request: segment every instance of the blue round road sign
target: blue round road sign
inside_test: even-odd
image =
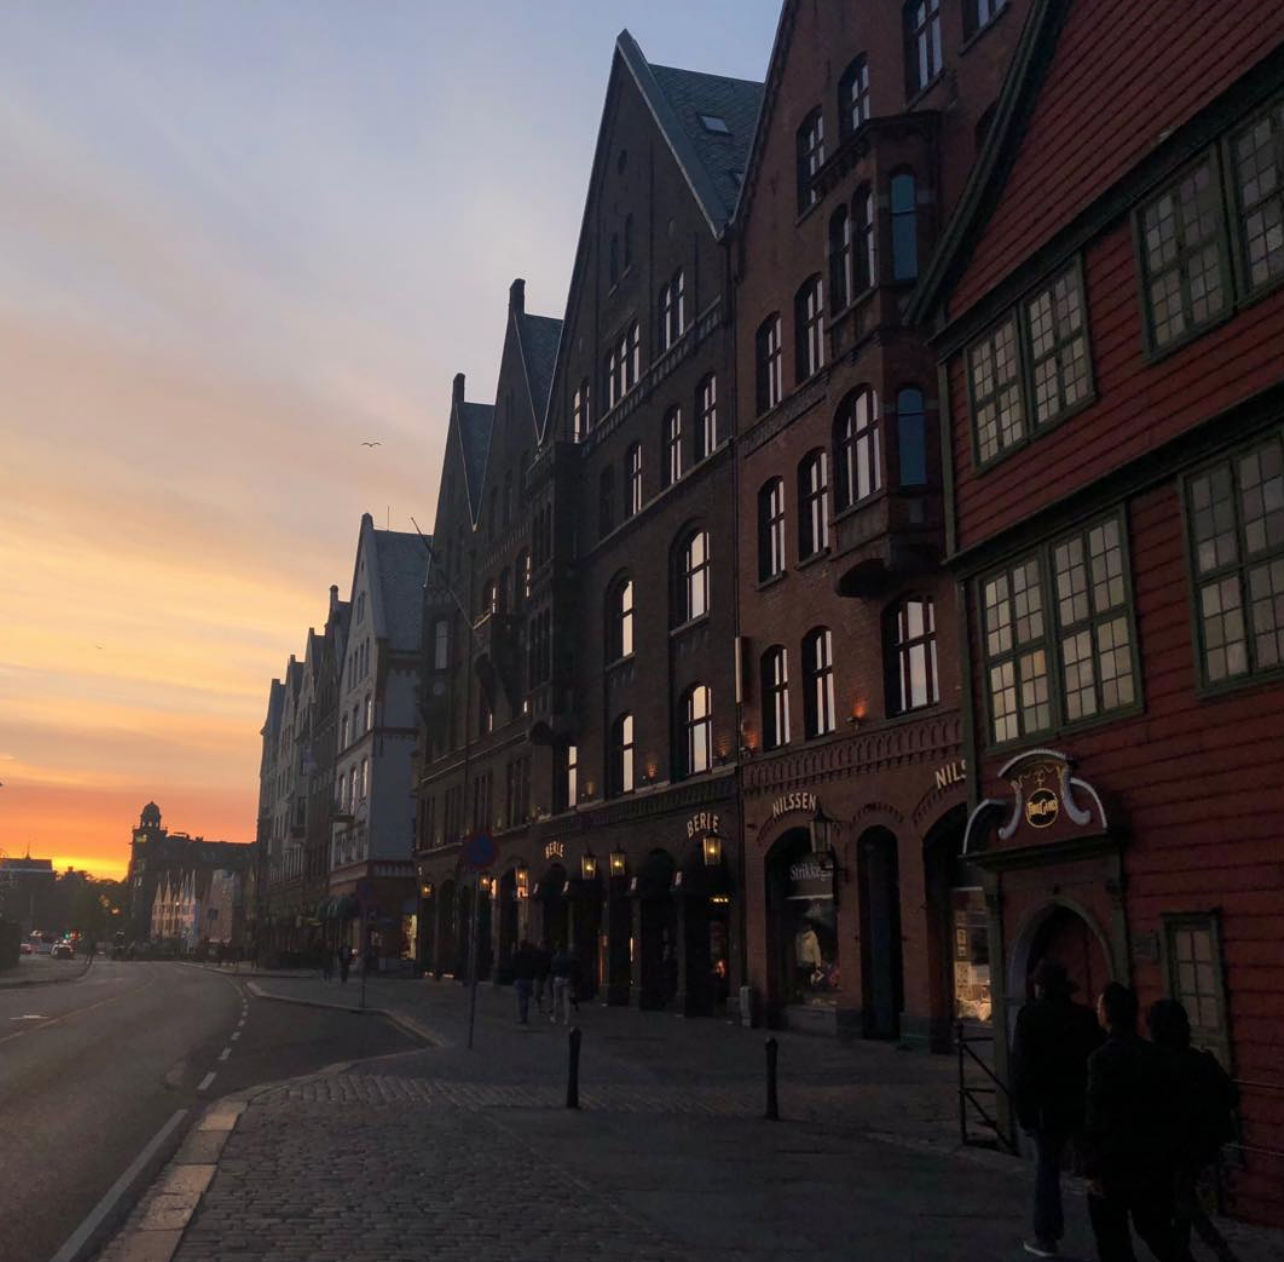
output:
[[[469,869],[476,872],[487,870],[495,864],[498,856],[498,848],[492,836],[485,831],[471,836],[464,846],[462,854],[463,865]]]

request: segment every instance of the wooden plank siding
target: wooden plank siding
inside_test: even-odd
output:
[[[1245,73],[1254,60],[1284,39],[1284,6],[1244,0],[1201,6],[1165,3],[1121,6],[1114,0],[1067,0],[1069,7],[1052,66],[1000,203],[975,247],[967,272],[951,295],[952,314],[961,315],[1011,269],[1012,259],[1026,257],[1105,193],[1173,128],[1180,126]]]

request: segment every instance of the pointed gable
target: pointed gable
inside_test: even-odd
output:
[[[562,327],[561,319],[526,314],[522,312],[514,318],[527,380],[531,405],[535,420],[535,436],[542,431],[547,410]]]
[[[393,651],[417,651],[421,643],[423,592],[427,571],[430,544],[416,533],[381,530],[371,530],[373,564],[369,567],[373,609],[376,617],[376,634],[386,639]]]

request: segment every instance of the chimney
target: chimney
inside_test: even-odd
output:
[[[332,584],[329,589],[330,593],[329,612],[332,616],[335,611],[339,600],[339,589],[337,584]]]
[[[525,288],[525,280],[517,277],[510,285],[510,311],[520,314],[524,314]]]
[[[465,374],[461,372],[456,374],[453,380],[452,400],[454,405],[457,406],[463,403],[465,396]]]

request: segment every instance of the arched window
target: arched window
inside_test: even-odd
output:
[[[686,695],[684,706],[684,724],[685,732],[683,773],[687,775],[699,774],[709,770],[712,763],[711,690],[706,685],[696,685]]]
[[[613,408],[618,402],[624,393],[623,380],[623,366],[621,358],[621,349],[619,345],[614,345],[608,352],[606,363],[606,400],[608,409]]]
[[[632,389],[637,383],[641,375],[640,324],[634,320],[627,333],[624,344],[626,355],[625,365],[626,369],[626,378],[625,391]]]
[[[828,628],[820,627],[812,630],[803,640],[803,654],[805,726],[807,738],[817,737],[834,731],[836,726],[832,636]]]
[[[707,459],[717,447],[717,393],[716,376],[710,374],[703,379],[697,390],[696,460]]]
[[[433,655],[433,670],[442,671],[448,669],[449,659],[449,631],[448,622],[445,618],[436,620],[434,628]]]
[[[882,459],[877,394],[871,388],[861,387],[846,398],[840,408],[835,421],[835,450],[837,474],[837,502],[840,509],[848,507],[882,488]]]
[[[664,424],[665,470],[665,486],[671,485],[679,480],[683,474],[683,454],[682,415],[680,407],[673,407],[666,415]]]
[[[813,186],[813,179],[825,162],[823,112],[817,107],[808,114],[797,133],[797,160],[798,202],[800,210],[806,209],[818,199]]]
[[[893,276],[894,280],[915,280],[918,274],[918,252],[915,178],[912,173],[903,171],[893,175],[890,182]]]
[[[899,483],[902,487],[925,485],[928,480],[927,457],[926,420],[922,391],[914,387],[905,387],[897,392],[897,432]]]
[[[633,634],[634,590],[632,578],[624,578],[616,583],[612,590],[609,605],[609,631],[608,660],[615,661],[633,654],[634,649]]]
[[[856,292],[861,293],[878,283],[877,251],[877,218],[875,198],[871,189],[867,186],[857,190],[853,201],[855,224],[854,243]]]
[[[889,640],[887,658],[893,668],[889,682],[888,713],[901,713],[936,704],[939,700],[939,683],[933,602],[927,597],[911,596],[900,601],[889,611],[887,622]]]
[[[572,419],[572,440],[577,443],[583,441],[591,429],[590,409],[590,384],[587,378],[581,381],[573,396]],[[614,374],[612,363],[614,354],[608,360],[608,378]]]
[[[800,464],[798,473],[799,495],[799,560],[805,560],[829,546],[829,502],[828,461],[826,452],[821,448],[808,454]]]
[[[790,715],[788,685],[787,652],[783,645],[770,647],[763,655],[760,664],[763,729],[763,748],[769,750],[788,744],[790,740]]]
[[[756,337],[756,374],[757,412],[762,414],[779,404],[783,396],[782,357],[782,334],[781,319],[778,313],[772,313],[759,327]]]
[[[847,207],[843,205],[838,207],[830,219],[829,230],[830,292],[831,311],[842,311],[850,302],[853,296],[853,283],[852,218]]]
[[[643,504],[642,457],[643,450],[641,443],[633,443],[628,450],[626,458],[628,474],[628,513],[630,517],[641,511]]]
[[[928,86],[941,71],[943,67],[940,10],[940,0],[909,0],[903,10],[906,67],[906,98],[912,98]]]
[[[346,749],[349,743],[349,717],[346,711],[342,714],[341,721],[340,749]]]
[[[608,465],[601,471],[599,479],[599,537],[605,537],[614,529],[614,468]]]
[[[796,379],[801,383],[819,371],[824,362],[824,330],[823,283],[820,276],[813,276],[807,280],[797,293],[795,299],[796,359]]]
[[[783,572],[785,565],[785,490],[783,478],[777,477],[764,484],[758,494],[759,580],[765,581]]]
[[[839,112],[841,133],[848,134],[856,130],[870,118],[869,93],[869,70],[867,57],[862,53],[850,63],[839,82]]]
[[[611,727],[609,778],[610,791],[613,796],[630,793],[634,790],[634,717],[626,713],[618,718]]]
[[[686,623],[706,615],[709,610],[709,574],[710,566],[708,533],[702,529],[691,532],[679,553],[679,623]]]
[[[659,343],[662,351],[674,346],[685,330],[685,279],[683,270],[679,269],[670,280],[661,287],[659,303]]]

